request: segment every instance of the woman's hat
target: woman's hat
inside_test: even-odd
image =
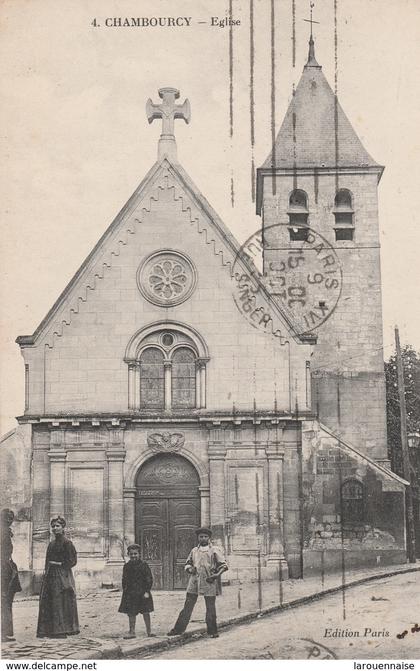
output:
[[[202,528],[198,528],[195,532],[197,536],[201,534],[205,534],[209,536],[210,537],[212,536],[212,532],[209,528],[201,527]]]

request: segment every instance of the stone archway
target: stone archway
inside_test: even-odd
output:
[[[188,554],[195,542],[195,530],[200,523],[200,507],[199,476],[193,465],[186,459],[178,454],[159,453],[146,461],[139,470],[136,479],[136,542],[142,547],[142,558],[150,565],[154,578],[154,589],[181,589],[185,587],[186,581],[184,566]]]

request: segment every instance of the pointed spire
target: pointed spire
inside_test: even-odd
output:
[[[315,56],[315,52],[313,36],[313,24],[315,23],[319,24],[319,22],[313,20],[312,14],[313,12],[314,3],[310,1],[310,20],[304,19],[304,21],[310,23],[310,34],[309,45],[308,60],[305,67],[315,67],[319,68],[321,67],[317,62]]]
[[[315,56],[314,39],[313,41],[312,31],[311,33],[309,43],[308,59],[306,64],[305,67],[315,67],[320,68],[323,66],[320,66],[316,60]]]
[[[377,164],[365,149],[339,103],[315,57],[313,36],[311,31],[308,60],[296,89],[290,101],[287,112],[270,153],[257,174],[257,214],[261,214],[264,192],[264,175],[273,173],[273,168],[293,171],[310,168],[330,169],[357,167],[374,171],[381,175],[383,168]],[[337,156],[336,148],[338,144],[339,151]]]

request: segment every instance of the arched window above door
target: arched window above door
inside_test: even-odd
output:
[[[174,351],[171,359],[172,363],[172,408],[194,408],[196,403],[196,356],[193,350],[187,347],[180,347]]]
[[[206,408],[206,365],[209,359],[207,348],[203,340],[196,331],[184,325],[175,323],[149,325],[134,335],[127,347],[125,360],[128,365],[128,405],[130,410],[146,411],[151,410],[177,411]]]
[[[164,408],[164,355],[158,348],[150,347],[142,351],[139,359],[140,371],[140,402],[142,407],[146,408],[157,409]]]

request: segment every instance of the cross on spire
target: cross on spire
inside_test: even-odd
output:
[[[171,87],[165,87],[158,90],[159,97],[163,100],[161,104],[154,104],[150,98],[146,102],[146,112],[149,124],[156,119],[162,119],[162,130],[159,141],[158,150],[158,158],[162,159],[165,155],[172,160],[177,160],[177,151],[174,130],[174,119],[183,119],[188,125],[191,117],[190,104],[187,98],[182,105],[174,103],[180,96],[179,90]]]
[[[313,37],[313,29],[312,27],[314,23],[317,24],[321,23],[320,22],[313,20],[312,15],[313,15],[313,11],[314,3],[312,2],[310,2],[310,19],[302,19],[306,22],[309,22],[311,25],[311,29],[310,38],[312,41]]]
[[[314,3],[310,1],[310,19],[302,19],[306,22],[310,22],[310,32],[309,47],[308,60],[305,66],[316,67],[320,67],[315,58],[314,42],[313,37],[313,24],[319,24],[320,22],[313,20],[313,11]]]

